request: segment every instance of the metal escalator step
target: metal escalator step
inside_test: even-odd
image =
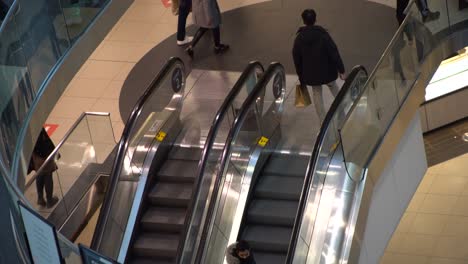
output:
[[[273,175],[284,175],[300,177],[304,177],[310,157],[306,156],[291,154],[281,154],[275,153],[271,155],[271,156],[263,171],[264,174]]]
[[[284,264],[286,261],[286,253],[281,254],[277,254],[265,252],[255,252],[254,255],[256,263],[257,264]]]
[[[251,203],[248,209],[248,217],[247,219],[248,223],[251,223],[288,226],[293,226],[296,214],[298,203],[297,201],[268,200],[262,199],[254,199]]]
[[[128,262],[128,264],[156,264],[154,263],[161,264],[174,264],[176,263],[174,259],[172,258],[165,259],[163,258],[159,258],[156,260],[153,258],[150,257],[146,258],[141,257],[137,258],[131,258]]]
[[[176,160],[168,159],[164,164],[161,169],[158,173],[158,178],[163,181],[176,182],[193,182],[196,174],[198,170],[198,161],[184,160]]]
[[[151,204],[156,205],[160,205],[170,207],[174,206],[175,207],[183,207],[187,206],[191,198],[192,192],[192,184],[187,184],[165,183],[156,183],[148,195],[149,201],[150,199]]]
[[[172,258],[176,256],[180,237],[179,235],[166,234],[152,233],[143,233],[139,235],[133,245],[133,252],[134,256],[141,257],[153,257]]]
[[[302,188],[303,182],[303,178],[286,176],[278,176],[262,175],[259,181],[255,190],[255,197],[259,198],[268,199],[295,200],[295,201],[299,200]]]
[[[184,226],[186,211],[184,208],[179,208],[157,207],[150,207],[144,213],[142,218],[140,222],[144,230],[159,231],[165,231],[178,232],[182,230]]]
[[[259,251],[266,251],[269,253],[287,253],[288,248],[292,231],[292,228],[282,227],[278,226],[260,225],[248,225],[244,230],[242,237],[244,240],[248,241],[254,252]]]
[[[200,157],[201,157],[202,149],[197,147],[182,147],[176,146],[171,149],[171,150],[169,154],[169,158],[172,159],[186,160],[199,161]]]

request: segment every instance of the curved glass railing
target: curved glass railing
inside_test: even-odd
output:
[[[303,191],[300,208],[288,254],[287,263],[337,263],[346,262],[349,258],[351,242],[354,234],[352,214],[356,184],[362,180],[366,169],[387,131],[415,84],[420,78],[425,60],[431,52],[449,36],[468,27],[468,7],[461,1],[428,1],[430,10],[440,12],[440,17],[422,18],[422,12],[413,0],[406,9],[405,18],[374,70],[365,83],[358,81],[353,85],[358,92],[355,100],[349,105],[344,118],[339,118],[340,112],[328,113],[328,127],[322,127],[321,140],[317,141],[306,177],[311,181]],[[323,185],[327,181],[336,183],[341,181],[334,178],[338,175],[348,175],[341,182],[348,182],[342,186],[348,194],[338,199]],[[342,173],[337,173],[342,166],[346,170]],[[442,60],[444,55],[437,54],[438,59]],[[425,80],[432,74],[425,72]],[[334,165],[331,161],[339,162]]]
[[[29,263],[28,252],[24,239],[24,230],[22,226],[16,201],[21,201],[26,204],[30,205],[18,188],[16,179],[20,179],[24,182],[27,174],[17,170],[20,165],[27,167],[27,164],[21,164],[24,135],[31,132],[27,130],[36,103],[44,91],[44,85],[51,76],[55,68],[61,61],[76,41],[86,30],[102,10],[106,7],[110,0],[92,1],[85,3],[81,2],[73,6],[64,6],[60,0],[15,0],[9,9],[0,26],[0,85],[1,89],[0,102],[0,156],[1,178],[0,183],[3,213],[0,217],[0,221],[4,224],[0,236],[5,238],[0,249],[0,255],[5,263]],[[59,239],[62,253],[67,263],[80,263],[77,248],[60,234]]]
[[[141,155],[146,156],[155,137],[149,138],[145,135],[145,131],[153,131],[157,133],[166,122],[164,118],[172,114],[179,115],[181,111],[185,85],[185,70],[183,62],[178,58],[171,58],[153,80],[135,105],[127,121],[117,148],[116,157],[113,164],[108,189],[101,210],[91,245],[92,248],[114,259],[118,259],[121,247],[125,239],[129,240],[127,229],[132,212],[133,204],[136,194],[137,185],[142,175],[146,175],[148,171],[144,169]],[[155,118],[160,115],[163,119]]]
[[[110,173],[110,166],[103,165],[108,158],[113,159],[110,155],[116,144],[111,121],[109,113],[85,112],[78,119],[37,171],[28,176],[24,191],[24,196],[34,207],[37,212],[55,226],[57,230],[72,241],[79,235],[80,226],[70,227],[67,223],[70,217],[74,217],[84,221],[94,212],[102,201],[105,185],[96,183],[102,175],[105,179]],[[37,179],[43,172],[45,168],[49,168],[52,162],[56,164],[56,169],[53,173],[54,195],[59,199],[56,205],[51,208],[37,204]],[[88,210],[81,210],[79,214],[77,208],[86,196],[86,206]],[[96,184],[95,191],[89,191]]]
[[[43,86],[51,76],[54,69],[77,40],[85,31],[99,14],[107,5],[110,0],[100,1],[80,1],[73,5],[62,5],[63,1],[57,0],[15,0],[9,10],[0,28],[0,82],[1,88],[0,113],[0,133],[2,142],[0,149],[3,161],[8,169],[12,169],[13,157],[22,146],[19,141],[22,130],[26,125],[27,120],[34,103],[42,94]]]
[[[285,99],[285,74],[283,66],[278,63],[273,63],[266,71],[258,83],[249,95],[242,106],[227,137],[227,144],[222,153],[214,184],[206,218],[203,227],[194,263],[222,263],[225,249],[230,241],[237,239],[237,230],[240,225],[240,221],[234,222],[236,211],[243,211],[244,200],[250,186],[250,177],[246,176],[249,168],[249,161],[253,155],[258,155],[258,146],[265,146],[268,140],[277,136]]]
[[[239,110],[242,103],[253,89],[264,70],[262,65],[258,62],[251,62],[243,72],[236,83],[231,90],[216,114],[207,137],[199,164],[197,181],[193,191],[193,197],[186,217],[187,221],[185,225],[186,229],[183,237],[187,237],[182,244],[182,249],[179,263],[190,263],[198,249],[202,228],[205,221],[208,207],[207,202],[211,200],[212,188],[215,179],[219,172],[223,147],[229,143],[227,140],[227,133],[231,130],[235,118]]]
[[[330,175],[335,176],[334,171],[330,169],[333,158],[338,149],[340,142],[339,128],[343,125],[344,120],[355,102],[358,96],[362,91],[367,80],[367,72],[363,66],[356,66],[351,72],[343,86],[333,102],[323,122],[316,139],[314,148],[308,166],[302,190],[290,244],[286,263],[316,263],[314,262],[305,262],[301,261],[309,252],[314,224],[318,210],[318,203],[321,199],[322,191],[325,181]]]

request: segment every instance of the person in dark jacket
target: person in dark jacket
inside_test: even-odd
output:
[[[226,250],[226,262],[229,264],[256,264],[248,242],[244,241],[245,240],[241,240],[237,242],[230,245]]]
[[[37,176],[36,181],[36,186],[38,198],[37,200],[37,204],[42,206],[46,206],[49,208],[53,207],[58,201],[57,197],[53,195],[53,172],[57,170],[57,166],[54,160],[47,163],[40,172]],[[44,128],[43,128],[40,133],[35,145],[29,165],[28,174],[33,170],[37,172],[41,168],[45,161],[55,148],[55,146],[50,138]],[[43,196],[44,188],[46,193],[46,201]]]
[[[416,0],[416,4],[421,14],[423,22],[429,22],[435,20],[436,20],[440,17],[440,13],[439,11],[433,12],[429,9],[427,2],[427,0]],[[409,3],[409,0],[397,0],[397,8],[396,6],[397,18],[397,19],[400,25],[401,24],[406,16],[404,12],[406,8]]]
[[[322,27],[315,25],[316,21],[316,12],[312,9],[305,9],[302,14],[302,18],[305,25],[298,30],[294,43],[293,52],[293,57],[295,66],[299,81],[302,86],[312,86],[314,105],[321,121],[323,121],[326,112],[325,111],[322,93],[322,85],[328,85],[334,97],[338,94],[339,88],[336,82],[339,74],[341,79],[345,80],[345,68],[336,45],[326,30]]]

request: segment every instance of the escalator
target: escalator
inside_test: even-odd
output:
[[[198,250],[196,263],[222,263],[224,256],[224,248],[235,241],[244,240],[248,242],[254,253],[256,263],[262,264],[271,263],[285,263],[289,249],[301,197],[305,183],[305,177],[312,153],[303,150],[313,148],[305,142],[315,139],[314,126],[321,124],[310,116],[315,115],[312,107],[305,110],[295,108],[291,103],[293,99],[292,90],[285,87],[285,73],[281,63],[272,63],[245,102],[229,134],[230,144],[226,146],[221,164],[222,168],[218,172],[214,194],[210,202],[209,221],[205,221],[205,232],[201,239],[202,243]],[[356,84],[365,80],[367,75],[364,68],[360,66],[354,68],[332,105],[330,112],[343,118],[356,98]],[[306,117],[305,123],[295,122]],[[302,134],[297,130],[303,130],[307,133]],[[339,103],[347,108],[338,107]]]
[[[170,151],[160,170],[155,176],[155,181],[143,201],[141,218],[136,227],[138,231],[134,238],[134,242],[130,249],[131,257],[130,263],[144,263],[144,261],[156,260],[160,263],[173,263],[173,259],[176,258],[179,245],[184,228],[185,218],[192,195],[192,191],[196,175],[198,164],[201,154],[200,148],[174,146]]]
[[[251,199],[247,204],[242,227],[240,232],[239,239],[248,241],[255,255],[256,262],[260,264],[265,263],[284,263],[286,257],[294,222],[308,161],[308,157],[295,154],[281,154],[273,153],[260,172],[257,181],[251,188]]]
[[[198,201],[208,195],[212,175],[203,173],[213,167],[209,162],[217,162],[216,155],[220,155],[226,139],[226,134],[242,102],[263,72],[261,64],[257,62],[250,63],[220,106],[205,141],[210,150],[206,151],[206,147],[200,144],[202,138],[193,140],[193,131],[198,132],[199,125],[192,127],[193,119],[185,120],[181,118],[184,95],[185,74],[183,65],[180,59],[174,58],[169,60],[136,105],[123,132],[123,136],[119,144],[110,183],[92,242],[91,247],[105,255],[124,263],[176,263],[189,254],[192,243],[187,242],[197,237],[197,231],[193,229],[203,216],[203,204]]]

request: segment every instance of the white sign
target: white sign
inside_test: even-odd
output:
[[[62,264],[55,228],[39,215],[31,209],[20,203],[19,206],[27,237],[28,243],[32,258],[34,264]]]

